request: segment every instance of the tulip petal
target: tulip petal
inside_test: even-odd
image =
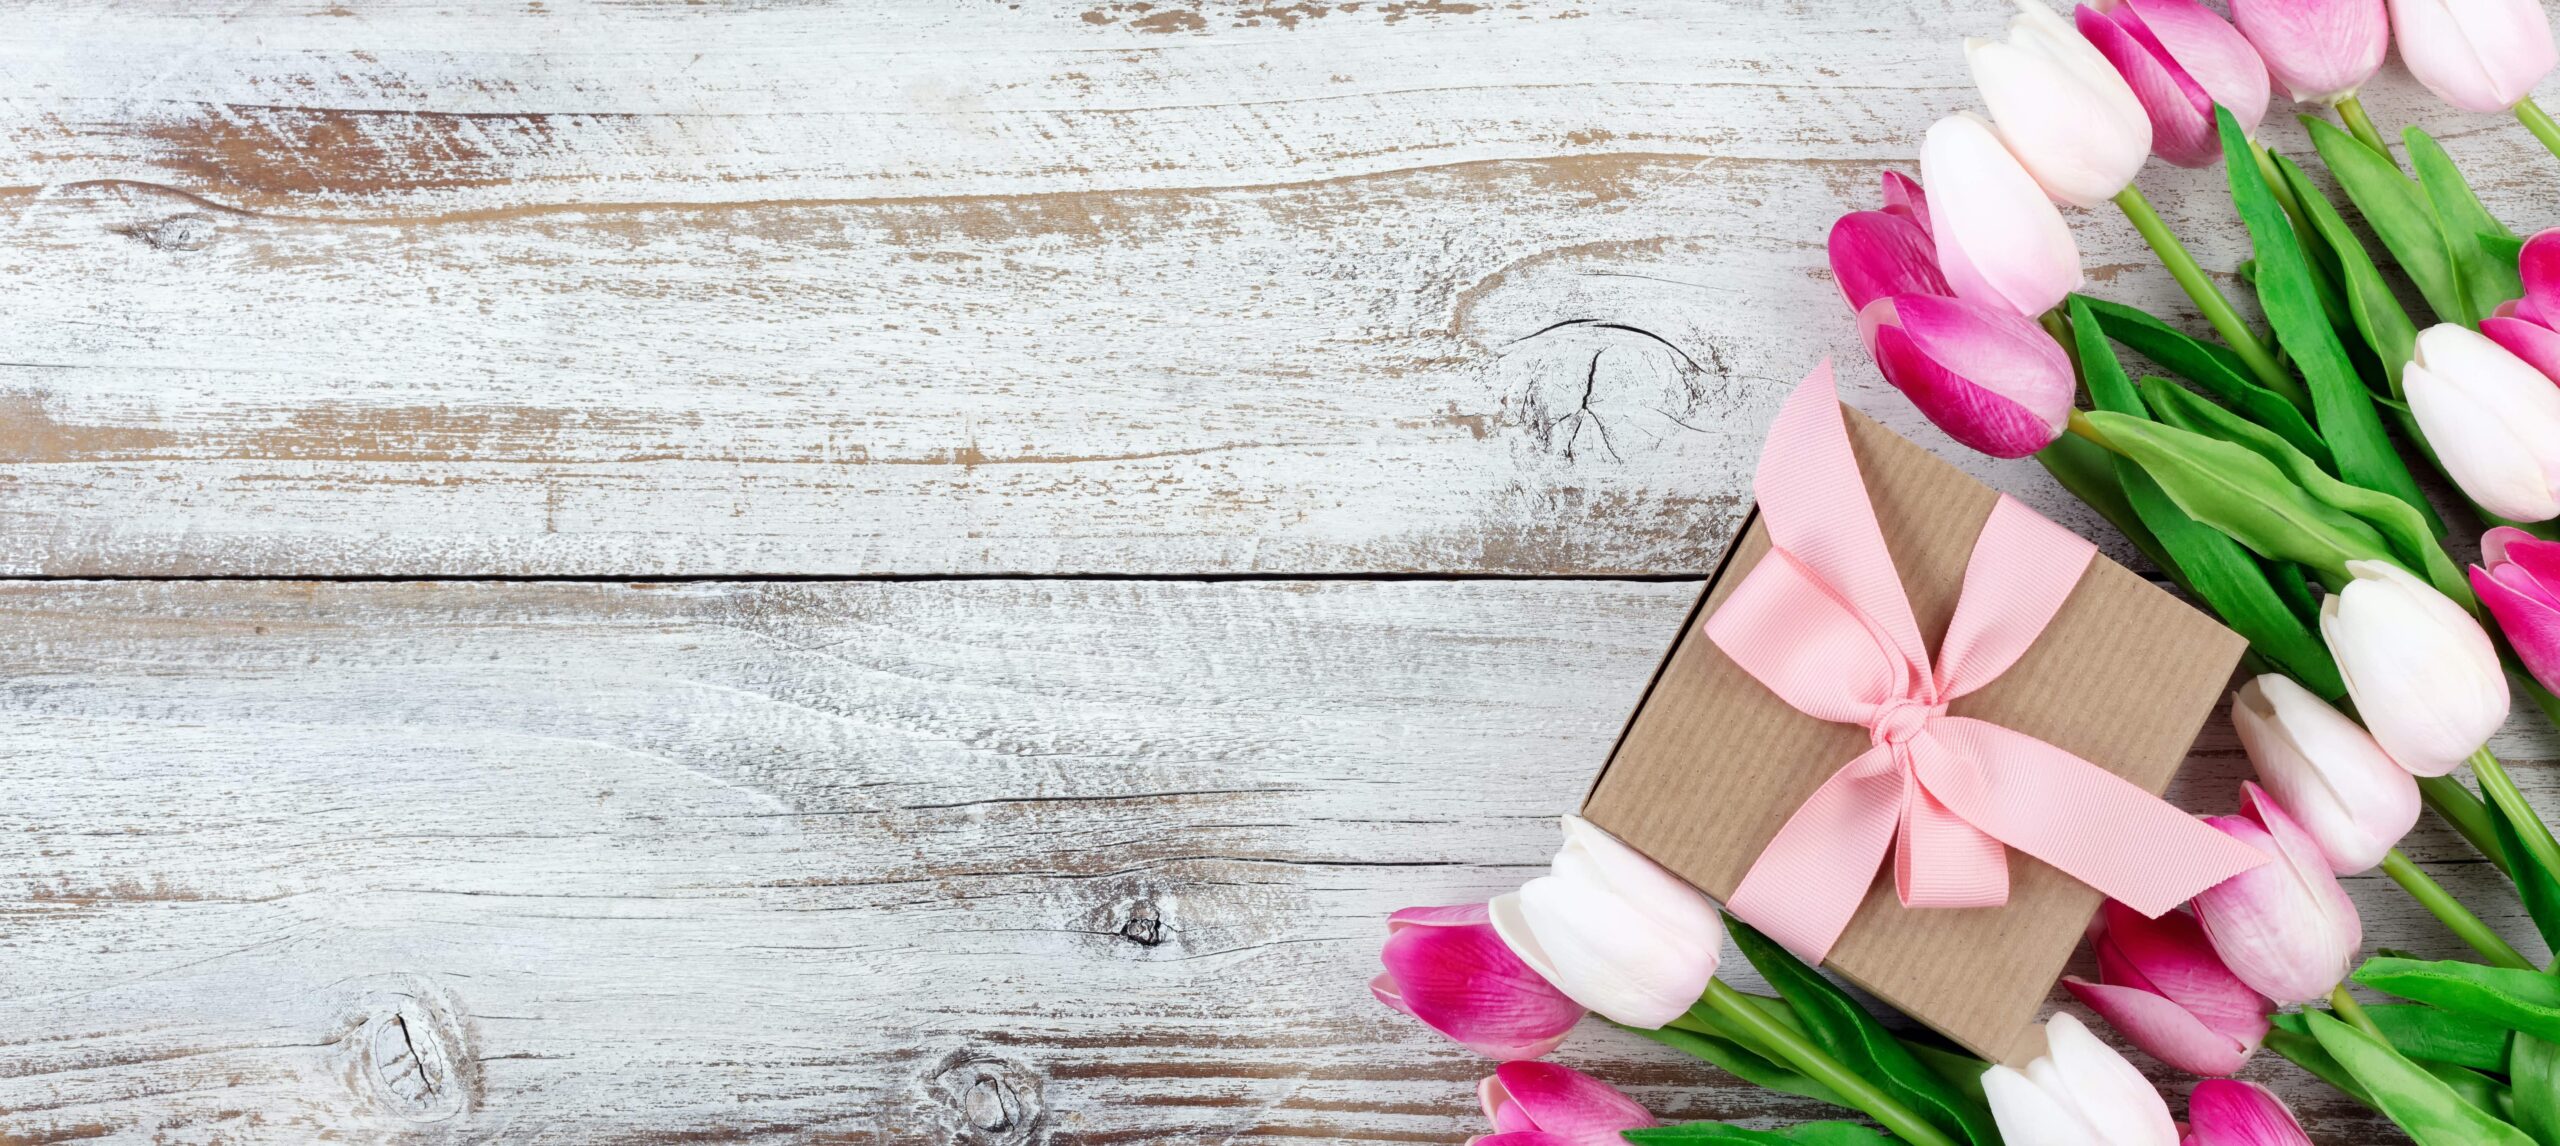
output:
[[[2522,437],[2531,424],[2519,426],[2502,405],[2470,384],[2480,380],[2411,362],[2403,370],[2403,388],[2411,411],[2421,425],[2429,442],[2438,444],[2439,463],[2464,493],[2490,512],[2515,521],[2541,521],[2560,514],[2560,493],[2555,493],[2532,444]]]
[[[2517,266],[2526,292],[2519,315],[2540,323],[2560,315],[2560,227],[2541,231],[2528,238],[2521,249]]]
[[[1467,1146],[1580,1146],[1576,1142],[1561,1135],[1535,1130],[1524,1130],[1498,1133],[1471,1138]]]
[[[2312,1146],[2311,1140],[2281,1101],[2266,1089],[2251,1083],[2228,1080],[2208,1080],[2196,1086],[2189,1099],[2190,1146]]]
[[[2234,22],[2259,53],[2272,74],[2297,102],[2331,104],[2359,89],[2381,67],[2389,40],[2389,20],[2383,0],[2230,0]]]
[[[2560,692],[2560,605],[2515,583],[2530,580],[2532,575],[2512,564],[2501,567],[2495,575],[2475,565],[2470,571],[2470,583],[2536,681],[2548,689]]]
[[[1676,936],[1700,949],[1712,966],[1726,937],[1725,925],[1712,903],[1697,889],[1580,816],[1562,816],[1565,841],[1555,860],[1555,875],[1567,874],[1568,866],[1587,862],[1589,874],[1628,902],[1631,907]]]
[[[1921,228],[1924,236],[1928,233],[1929,222],[1926,197],[1922,185],[1900,172],[1889,169],[1882,174],[1881,204],[1884,212],[1910,221]]]
[[[2142,104],[2102,54],[2040,0],[2021,0],[2005,41],[1968,40],[1965,47],[1969,67],[2001,140],[2052,200],[2084,208],[2099,207],[2129,184],[2152,147],[2151,126]]]
[[[2132,988],[2091,983],[2076,977],[2065,977],[2063,985],[2135,1045],[2167,1065],[2190,1074],[2216,1076],[2232,1074],[2245,1064],[2255,1048],[2207,1027],[2200,1019],[2166,998]]]
[[[2124,962],[2140,969],[2142,982],[2108,983],[2147,990],[2163,996],[2212,1030],[2252,1049],[2266,1036],[2272,1004],[2235,976],[2216,954],[2200,923],[2186,911],[2172,911],[2150,920],[2131,908],[2111,900],[2102,908],[2109,925],[2109,945]]]
[[[2510,699],[2504,672],[2492,642],[2467,611],[2415,576],[2387,562],[2349,561],[2346,569],[2355,580],[2322,602],[2321,630],[2368,730],[2397,763],[2418,776],[2442,775],[2457,767],[2505,723]]]
[[[1580,1004],[1624,1025],[1656,1030],[1686,1012],[1704,991],[1716,965],[1716,952],[1673,932],[1611,890],[1582,881],[1548,876],[1530,880],[1518,894],[1519,915],[1554,970],[1554,985]]]
[[[2465,110],[2480,113],[2503,111],[2507,105],[2500,102],[2494,79],[2466,37],[2460,23],[2442,0],[2398,0],[2391,4],[2394,39],[2398,42],[2402,61],[2414,77],[2443,100]]]
[[[2363,728],[2290,679],[2269,673],[2246,683],[2234,700],[2233,719],[2245,750],[2264,785],[2315,840],[2334,873],[2344,875],[2372,869],[2413,826],[2422,802],[2414,780]]]
[[[1828,236],[1828,259],[1837,284],[1853,313],[1878,298],[1910,293],[1944,295],[1953,293],[1937,265],[1936,252],[1923,228],[1909,219],[1883,211],[1861,211],[1844,215],[1835,222]]]
[[[2021,1072],[2004,1065],[1995,1065],[1981,1076],[1981,1082],[2005,1146],[2085,1146],[2102,1141],[2096,1130],[2076,1113]]]
[[[1980,305],[2004,308],[2023,316],[2035,316],[2053,307],[2082,283],[2079,255],[2067,225],[2042,190],[1982,120],[1960,112],[1939,120],[1928,130],[1921,149],[1922,178],[1928,189],[1929,231],[1936,246],[1940,268],[1955,295]]]
[[[2093,1140],[2111,1146],[2176,1146],[2179,1134],[2165,1102],[2138,1070],[2086,1028],[2076,1017],[2066,1012],[2055,1015],[2045,1023],[2052,1071],[2081,1115],[2102,1132]]]
[[[2003,458],[2025,457],[2051,443],[2061,432],[2072,398],[2072,372],[2058,345],[2035,323],[1999,310],[1948,298],[1908,295],[1875,301],[1860,314],[1862,329],[1883,375],[1950,436],[1977,450]]]
[[[1387,924],[1391,933],[1408,926],[1480,926],[1489,924],[1488,906],[1482,902],[1462,905],[1409,907],[1396,911],[1388,917]]]
[[[2081,34],[2111,62],[2141,103],[2152,125],[2152,151],[2170,163],[2185,167],[2204,167],[2220,157],[2220,147],[2211,113],[2211,101],[2198,84],[2174,68],[2145,37],[2121,22],[2131,11],[2130,7],[2119,7],[2112,18],[2084,5],[2075,10],[2075,19]]]
[[[2480,332],[2546,376],[2560,377],[2560,332],[2521,317],[2502,317],[2494,316],[2481,321]]]
[[[2539,587],[2536,592],[2560,605],[2560,541],[2544,540],[2515,527],[2497,527],[2486,532],[2482,538],[2485,558],[2493,564],[2512,563],[2531,578],[2530,583]]]
[[[1385,1004],[1403,1010],[1434,1029],[1477,1052],[1496,1059],[1534,1058],[1555,1049],[1578,1020],[1583,1010],[1516,957],[1490,927],[1421,927],[1406,927],[1391,933],[1380,957],[1392,982],[1393,999],[1373,982],[1373,991]]]
[[[2243,815],[2206,817],[2207,824],[2279,861],[2246,871],[2196,896],[2195,913],[2225,965],[2255,991],[2279,1003],[2306,1003],[2326,996],[2349,972],[2361,939],[2360,923],[2353,906],[2309,838],[2253,784],[2244,783]]]
[[[1617,1146],[1622,1130],[1655,1126],[1659,1124],[1643,1107],[1607,1084],[1570,1068],[1543,1062],[1509,1062],[1497,1068],[1497,1076],[1514,1104],[1521,1108],[1532,1126],[1583,1146]]]
[[[2206,99],[2227,108],[2246,133],[2253,134],[2263,120],[2271,100],[2270,74],[2256,48],[2229,22],[2194,0],[2125,0],[2120,11],[2128,11],[2174,65],[2201,88]]]

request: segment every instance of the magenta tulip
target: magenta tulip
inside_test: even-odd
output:
[[[1925,224],[1925,204],[1917,184],[1888,171],[1885,185],[1886,209],[1846,213],[1835,222],[1828,239],[1829,260],[1838,287],[1853,314],[1879,299],[1908,294],[1948,296],[1953,293],[1938,267],[1936,253]],[[1898,210],[1895,203],[1898,197],[1904,201]]]
[[[2244,872],[2198,895],[2193,903],[2198,921],[2225,966],[2250,988],[2279,1003],[2296,1004],[2324,998],[2349,973],[2361,942],[2360,918],[2314,840],[2255,783],[2244,782],[2241,814],[2206,817],[2204,822],[2268,855],[2274,861]]]
[[[2312,1142],[2285,1104],[2271,1092],[2253,1083],[2215,1078],[2198,1084],[2189,1098],[2189,1131],[2183,1146],[2312,1146]]]
[[[1570,1068],[1541,1062],[1507,1062],[1479,1084],[1479,1099],[1495,1133],[1470,1139],[1472,1146],[1622,1146],[1621,1131],[1660,1125],[1642,1106],[1607,1084]]]
[[[2483,320],[2479,331],[2550,378],[2560,378],[2560,228],[2537,233],[2525,242],[2518,267],[2525,289],[2525,297],[2500,304],[2493,317]]]
[[[2389,42],[2389,20],[2383,0],[2230,0],[2234,22],[2258,52],[2274,76],[2297,102],[2333,104],[2353,94],[2380,69]]]
[[[2000,458],[2024,457],[2043,448],[2061,434],[2074,399],[2074,374],[2062,349],[2036,322],[2008,312],[1947,297],[1907,294],[1873,301],[1858,313],[1862,334],[1883,375],[1941,429],[1966,446]]]
[[[2393,29],[2403,63],[2415,78],[2440,98],[2464,110],[2480,113],[2502,112],[2516,106],[2560,61],[2542,0],[2390,0]]]
[[[2121,0],[2104,10],[2084,4],[2074,12],[2079,32],[2103,54],[2128,83],[2151,121],[2153,153],[2176,165],[2201,168],[2222,155],[2212,108],[2218,103],[2229,110],[2245,132],[2254,134],[2269,105],[2271,88],[2266,65],[2239,30],[2194,0]]]
[[[2194,1075],[2231,1075],[2246,1063],[2267,1035],[2272,1004],[2225,967],[2194,917],[2176,910],[2154,920],[2112,900],[2104,905],[2093,934],[2101,978],[2095,984],[2073,976],[2064,979],[2065,987],[2139,1047],[2166,1064]]]
[[[1585,1011],[1542,978],[1507,947],[1491,925],[1485,904],[1406,908],[1388,917],[1389,936],[1380,959],[1387,970],[1370,983],[1374,997],[1482,1055],[1501,1060],[1534,1059],[1555,1049]]]
[[[2531,674],[2547,689],[2560,691],[2560,542],[2544,540],[2509,526],[2489,530],[2482,539],[2484,565],[2470,568],[2470,582]]]

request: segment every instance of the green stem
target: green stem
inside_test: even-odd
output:
[[[2309,398],[2297,381],[2279,365],[2243,319],[2220,292],[2135,186],[2128,186],[2113,199],[2228,346],[2235,351],[2263,385],[2308,411]]]
[[[2067,414],[2066,431],[2121,456],[2124,451],[2088,419],[2085,412],[2075,408]]]
[[[2512,861],[2499,840],[2484,803],[2452,776],[2418,777],[2417,782],[2423,802],[2502,872],[2512,877]]]
[[[1890,1132],[1915,1146],[1957,1146],[1946,1134],[1863,1077],[1843,1066],[1799,1033],[1772,1019],[1722,980],[1710,978],[1704,999],[1722,1018],[1778,1052],[1794,1069],[1827,1087],[1884,1126]]]
[[[2341,983],[2331,990],[2330,1001],[2332,1009],[2339,1019],[2388,1044],[2388,1040],[2361,1006],[2351,996],[2345,984]]]
[[[2258,166],[2272,193],[2289,218],[2297,234],[2307,236],[2314,234],[2309,227],[2301,206],[2290,185],[2276,165],[2269,149],[2253,140],[2251,150]]]
[[[2341,119],[2353,135],[2397,167],[2397,162],[2380,133],[2366,113],[2358,97],[2350,96],[2339,101],[2336,106]]]
[[[2499,808],[2514,829],[2530,858],[2546,872],[2560,873],[2560,841],[2555,841],[2551,831],[2516,786],[2512,778],[2493,754],[2485,746],[2467,760],[2485,796]]]
[[[2556,123],[2529,95],[2516,105],[2515,112],[2520,121],[2556,156],[2560,156],[2560,123]]]
[[[2534,969],[2534,964],[2504,940],[2430,877],[2420,870],[2398,849],[2394,847],[2385,857],[2381,868],[2395,882],[2491,964],[2514,969]],[[2342,1018],[2347,1012],[2341,1007]]]

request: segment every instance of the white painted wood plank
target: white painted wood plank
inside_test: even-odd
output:
[[[0,257],[0,572],[60,575],[1500,571],[1702,571],[1733,525],[1760,428],[1786,385],[1833,354],[1857,400],[1898,427],[1959,454],[1875,378],[1827,279],[1821,237],[1834,215],[1870,203],[1879,170],[1909,163],[1926,123],[1971,101],[1956,42],[2005,18],[1991,0],[1858,13],[1734,2],[1568,7],[1522,4],[864,6],[547,4],[503,11],[374,1],[321,7],[84,4],[15,14],[24,31],[0,46],[0,178],[10,239]],[[2383,118],[2436,125],[2519,226],[2546,221],[2543,156],[2515,129],[2447,115],[2393,72],[2371,94]],[[2186,309],[2122,220],[2091,214],[2078,227],[2098,289],[2143,306]],[[2242,257],[2214,172],[2160,169],[2144,180],[2210,266]],[[2087,532],[2105,532],[2030,464],[1963,459],[1968,468]]]
[[[948,584],[0,584],[0,942],[0,1140],[16,1142],[968,1142],[1346,1139],[1451,1142],[1474,1128],[1467,1083],[1484,1068],[1366,997],[1385,912],[1406,904],[1481,900],[1534,872],[1687,606],[1694,585],[1635,583],[996,582]],[[1560,1052],[1675,1117],[1803,1118],[1816,1110],[1733,1088],[1711,1071],[1594,1025]],[[2356,882],[2371,942],[2450,954],[2452,941],[2376,880]],[[2428,830],[2409,845],[2513,936],[2530,930],[2455,841]],[[2225,809],[2241,765],[2227,725],[2215,725],[2179,794],[2193,808]],[[2252,1071],[2299,1099],[2331,1141],[2366,1140],[2371,1126],[2272,1059]],[[2517,742],[2517,759],[2558,756],[2547,742]]]

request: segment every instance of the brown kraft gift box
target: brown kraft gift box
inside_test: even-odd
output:
[[[1755,512],[1715,573],[1587,797],[1581,815],[1720,900],[1729,897],[1770,838],[1832,773],[1870,746],[1867,730],[1801,714],[1748,675],[1705,636],[1703,623],[1770,549],[1765,526]],[[2230,680],[2246,642],[2219,623],[2101,555],[2092,561],[2057,616],[2020,661],[1993,682],[1953,703],[1949,713],[1989,721],[2046,740],[2157,794],[2169,783]],[[2100,893],[2012,848],[2009,902],[1995,909],[1903,909],[1885,866],[1824,965],[1986,1059],[2018,1063],[2042,1051],[2036,1016],[2100,902]],[[1852,447],[1890,552],[1933,657],[1958,601],[1968,557],[1998,493],[1853,410],[1844,408]]]

